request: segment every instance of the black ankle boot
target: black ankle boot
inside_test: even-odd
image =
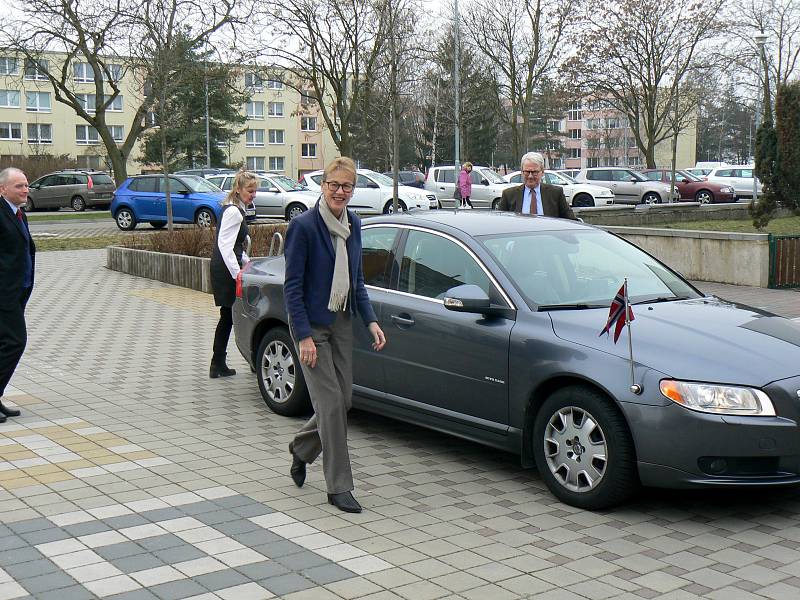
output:
[[[232,376],[236,374],[236,370],[228,368],[226,364],[226,355],[223,355],[220,360],[215,357],[212,359],[209,372],[209,378],[215,378]]]

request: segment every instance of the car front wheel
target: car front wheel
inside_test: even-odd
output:
[[[492,205],[492,210],[499,210],[499,206],[501,201],[501,198],[497,198],[493,200]]]
[[[206,208],[202,208],[196,213],[195,220],[196,225],[200,227],[206,228],[211,227],[215,224],[216,219],[212,211]]]
[[[594,199],[591,195],[584,193],[579,194],[573,198],[572,205],[574,207],[594,207],[595,205]]]
[[[384,214],[390,214],[394,213],[393,200],[389,200],[385,205],[383,211]],[[405,204],[402,200],[398,200],[398,212],[404,212],[408,209]]]
[[[706,190],[701,190],[696,193],[695,198],[696,201],[702,204],[708,204],[713,202],[713,195],[710,191]]]
[[[302,214],[307,211],[307,207],[305,205],[297,203],[293,203],[288,206],[285,214],[287,222]]]
[[[558,390],[546,400],[537,414],[533,434],[533,448],[538,471],[551,492],[562,501],[573,506],[591,510],[608,508],[622,503],[636,491],[638,484],[634,446],[628,427],[623,417],[611,400],[591,388],[573,386]]]
[[[136,219],[132,211],[128,207],[123,207],[117,211],[115,218],[116,224],[121,230],[128,231],[132,230],[136,227],[137,223]]]
[[[661,202],[661,198],[658,193],[652,192],[647,192],[642,199],[642,203],[647,205],[660,204]]]
[[[295,416],[310,412],[310,400],[295,347],[288,330],[282,326],[268,331],[260,342],[255,359],[258,384],[263,398],[272,411],[283,416]]]

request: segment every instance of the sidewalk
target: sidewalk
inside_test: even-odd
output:
[[[693,284],[705,293],[717,296],[730,301],[769,311],[788,318],[796,319],[800,318],[800,289],[770,289],[722,284],[707,282],[694,281]]]
[[[0,599],[241,600],[276,597],[303,600],[560,599],[800,598],[800,490],[725,493],[646,490],[632,503],[615,511],[591,513],[560,504],[546,490],[535,470],[522,470],[514,456],[439,433],[355,411],[350,418],[350,444],[357,496],[366,512],[348,516],[327,504],[320,464],[311,465],[306,486],[296,489],[289,476],[288,443],[302,420],[276,416],[265,407],[254,377],[231,343],[229,361],[239,374],[232,378],[211,380],[207,377],[216,311],[209,295],[105,270],[104,251],[46,252],[37,257],[37,286],[28,309],[29,347],[12,382],[10,401],[22,407],[23,415],[0,426]],[[726,289],[728,299],[756,298],[749,303],[792,309],[797,292]]]

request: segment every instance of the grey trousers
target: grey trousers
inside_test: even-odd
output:
[[[352,359],[353,345],[352,316],[348,311],[338,313],[332,326],[312,326],[312,336],[317,349],[317,362],[314,368],[301,364],[314,412],[313,416],[297,433],[292,443],[292,451],[302,462],[311,463],[322,453],[323,469],[328,494],[335,494],[350,491],[354,489],[347,439],[347,414],[352,404]],[[294,339],[296,348],[298,340]]]

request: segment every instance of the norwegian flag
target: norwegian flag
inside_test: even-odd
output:
[[[611,304],[607,323],[601,332],[600,336],[609,333],[612,326],[615,326],[613,340],[616,344],[626,322],[632,322],[634,319],[632,308],[628,306],[627,293],[627,280],[620,288]],[[627,320],[625,313],[625,306],[627,306]]]

